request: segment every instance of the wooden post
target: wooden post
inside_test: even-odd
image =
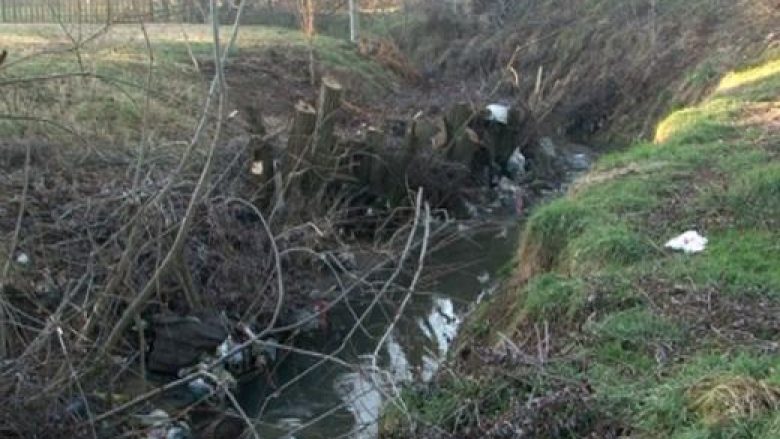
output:
[[[333,152],[335,140],[333,135],[335,124],[335,117],[340,108],[343,89],[340,83],[334,79],[329,77],[324,77],[322,80],[317,114],[316,129],[316,143],[314,147],[314,151],[322,154],[329,154]]]

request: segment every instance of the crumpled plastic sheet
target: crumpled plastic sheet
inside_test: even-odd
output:
[[[686,231],[686,232],[668,241],[665,245],[665,247],[675,250],[682,251],[687,254],[699,253],[705,250],[708,242],[707,238],[702,236],[696,231]]]
[[[506,125],[508,122],[508,117],[509,107],[505,105],[499,104],[491,104],[486,107],[490,114],[488,115],[487,119],[491,121],[495,121],[502,124]]]

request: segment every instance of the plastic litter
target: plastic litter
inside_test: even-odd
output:
[[[521,187],[511,180],[507,178],[502,176],[498,184],[498,189],[502,192],[510,194],[514,194],[522,191]]]
[[[25,265],[29,264],[30,260],[29,256],[25,253],[19,253],[16,258],[16,262],[21,265]]]
[[[580,171],[587,170],[590,166],[590,162],[587,155],[581,153],[577,153],[570,157],[569,161],[571,166],[575,170]]]
[[[688,254],[697,253],[704,251],[708,242],[708,239],[702,236],[696,231],[686,231],[686,232],[668,241],[665,245],[665,247],[675,250],[682,251]]]
[[[153,409],[150,413],[146,414],[140,414],[133,416],[143,425],[147,426],[158,427],[163,426],[168,424],[172,422],[170,415],[165,411],[161,409]]]
[[[198,377],[187,384],[189,391],[197,398],[202,398],[216,393],[214,386],[206,382],[202,377]]]
[[[243,354],[241,350],[231,354],[231,351],[238,345],[233,341],[232,336],[229,335],[217,348],[217,353],[219,360],[229,356],[227,359],[227,364],[235,367],[239,367],[243,361]]]
[[[521,153],[520,148],[516,148],[510,157],[507,162],[507,170],[514,180],[517,181],[525,174],[526,166],[526,160],[525,156]]]
[[[506,125],[508,122],[508,117],[509,107],[505,105],[499,104],[491,104],[486,107],[490,114],[488,115],[487,120],[497,122]]]
[[[251,169],[251,173],[254,175],[263,175],[264,171],[264,165],[262,161],[256,161],[252,163]]]
[[[478,282],[483,285],[488,283],[490,280],[490,275],[488,272],[484,272],[478,276],[477,277]]]

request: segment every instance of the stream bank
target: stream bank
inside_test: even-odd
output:
[[[780,62],[775,45],[755,61],[724,76],[706,101],[674,112],[659,124],[654,142],[642,142],[600,158],[591,171],[575,182],[564,196],[536,208],[525,223],[512,274],[491,299],[482,303],[466,322],[444,372],[428,385],[406,388],[400,404],[385,407],[381,438],[603,438],[634,437],[771,438],[780,435],[777,406],[780,402],[780,290],[778,236],[780,172],[778,166],[780,83]],[[663,244],[686,230],[694,230],[708,238],[704,251],[682,253]]]

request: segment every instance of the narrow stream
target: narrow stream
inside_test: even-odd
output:
[[[497,227],[472,235],[430,255],[425,265],[433,270],[450,270],[431,287],[417,292],[383,347],[379,361],[380,371],[370,371],[371,354],[394,318],[395,308],[388,303],[375,307],[364,324],[364,330],[358,330],[339,357],[347,362],[366,365],[360,372],[351,372],[330,362],[325,363],[270,400],[263,409],[267,396],[274,393],[274,386],[289,382],[317,362],[316,358],[291,353],[272,377],[261,376],[243,386],[239,397],[249,414],[261,414],[259,432],[263,438],[339,438],[374,439],[378,433],[378,418],[382,404],[392,386],[408,382],[430,380],[445,357],[462,321],[464,315],[481,294],[493,285],[498,270],[512,258],[517,245],[518,219],[508,218],[498,222]],[[340,343],[342,334],[354,325],[355,318],[345,305],[331,312],[331,338],[326,334],[316,334],[302,347],[323,352],[332,352]],[[352,310],[358,314],[367,308],[365,304],[351,303]]]

